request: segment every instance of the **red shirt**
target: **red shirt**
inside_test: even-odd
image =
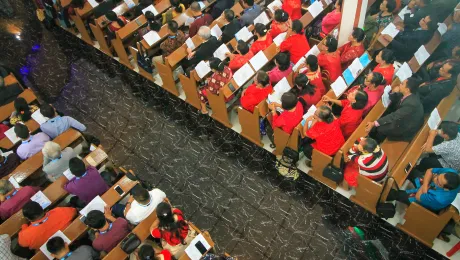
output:
[[[116,26],[120,26],[116,21],[111,23],[108,26],[109,30],[113,32],[115,32],[122,28],[122,27],[117,27],[112,24],[116,23],[118,25]],[[124,16],[120,16],[117,18],[120,18],[123,22],[125,26],[128,22],[128,21]]]
[[[289,51],[290,53],[290,59],[294,64],[310,50],[310,47],[308,43],[306,38],[303,33],[299,33],[301,34],[295,34],[290,36],[281,43],[280,47],[280,51],[282,52]]]
[[[296,20],[300,19],[302,15],[301,10],[301,1],[299,0],[284,0],[282,5],[282,9],[287,12],[291,20]]]
[[[273,40],[270,34],[267,34],[266,37],[266,39],[264,40],[259,41],[259,40],[256,41],[251,45],[250,50],[253,54],[257,54],[260,50],[264,50],[270,46],[272,44]]]
[[[385,80],[387,85],[391,85],[394,73],[394,67],[395,66],[391,65],[385,68],[381,68],[379,63],[374,69],[373,72],[377,72],[381,73]]]
[[[316,87],[314,95],[306,94],[300,97],[305,100],[305,101],[308,105],[307,110],[311,105],[315,105],[321,100],[322,96],[319,90]]]
[[[270,85],[266,87],[262,88],[258,88],[256,84],[251,84],[246,90],[240,100],[241,106],[245,109],[251,112],[254,112],[254,109],[259,103],[267,98],[269,94],[271,94],[274,88]]]
[[[310,84],[314,85],[316,87],[316,91],[319,91],[321,95],[322,96],[326,94],[326,88],[322,80],[320,69],[319,69],[315,72],[308,72],[308,70],[305,74],[308,78],[310,80]]]
[[[322,30],[322,31],[324,34],[328,34],[341,22],[341,18],[342,14],[335,9],[331,12],[327,14],[324,17],[321,24]]]
[[[163,255],[163,260],[172,260],[172,256],[170,252],[167,250],[165,249],[161,251],[160,254]]]
[[[306,131],[306,135],[310,138],[316,140],[311,146],[319,151],[331,156],[335,154],[341,147],[345,142],[344,138],[340,129],[340,125],[339,120],[334,120],[332,123],[328,124],[325,122],[318,122],[313,125],[313,127]]]
[[[345,70],[353,61],[355,59],[361,56],[365,51],[363,44],[361,44],[357,46],[351,46],[351,42],[348,43],[339,48],[341,62],[342,66],[342,70]]]
[[[198,31],[201,26],[206,26],[211,24],[213,20],[212,16],[209,14],[202,14],[201,16],[195,17],[195,18],[194,22],[190,25],[189,30],[189,36],[190,38],[196,35]]]
[[[335,52],[333,53],[321,53],[317,56],[318,60],[318,65],[324,70],[329,71],[330,81],[333,82],[342,74],[342,71],[340,57],[339,53]]]
[[[272,125],[273,128],[279,127],[280,128],[285,132],[289,134],[291,134],[294,128],[301,122],[303,114],[303,108],[301,103],[299,102],[298,101],[294,111],[283,111],[280,115],[276,114],[273,116]]]
[[[0,140],[4,138],[5,136],[4,132],[5,132],[10,128],[4,124],[0,123]]]
[[[279,34],[287,31],[288,30],[288,26],[286,26],[286,23],[279,23],[273,20],[272,24],[271,22],[271,27],[269,33],[270,34],[272,38],[274,38],[279,35]]]
[[[180,232],[180,237],[176,237],[170,232],[166,230],[162,230],[161,232],[159,228],[157,228],[153,230],[151,235],[156,238],[161,238],[166,241],[169,245],[174,246],[175,246],[182,243],[182,239],[183,240],[187,237],[189,230],[188,224],[187,226],[186,224]],[[177,221],[184,221],[183,214],[181,210],[177,209],[173,209],[173,215],[174,213],[177,217]]]
[[[16,194],[12,193],[15,195],[10,195],[11,197],[0,204],[0,217],[3,221],[7,219],[17,212],[22,209],[22,208],[30,199],[34,194],[40,190],[40,188],[38,187],[26,186],[17,190]]]
[[[228,66],[232,69],[233,73],[234,72],[240,68],[245,64],[254,56],[253,52],[249,51],[247,54],[243,55],[239,54],[235,54],[234,58],[230,61]]]
[[[350,136],[359,125],[362,121],[363,109],[354,109],[352,108],[349,100],[341,100],[341,102],[343,109],[341,115],[338,120],[339,120],[341,129],[344,137],[346,140]]]

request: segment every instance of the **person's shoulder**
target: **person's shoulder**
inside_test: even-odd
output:
[[[124,226],[124,225],[128,225],[128,223],[126,219],[122,218],[120,218],[120,217],[116,219],[114,223],[114,224]]]
[[[50,217],[52,217],[61,218],[65,216],[72,216],[76,213],[76,209],[71,207],[57,207],[49,211]]]
[[[50,140],[50,138],[47,134],[43,132],[40,132],[34,135],[35,136],[36,136],[40,138]],[[46,121],[43,125],[42,123],[42,126],[47,123]]]

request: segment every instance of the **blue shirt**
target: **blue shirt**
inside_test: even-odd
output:
[[[437,211],[447,207],[454,201],[456,197],[458,192],[460,191],[460,186],[456,189],[452,190],[446,190],[438,186],[432,181],[430,184],[430,188],[427,193],[420,195],[420,201],[417,201],[415,197],[408,198],[410,202],[417,202],[426,208],[435,211]],[[458,172],[456,170],[449,168],[433,168],[432,171],[433,175],[446,173],[450,172],[454,173],[458,175]],[[405,191],[411,193],[414,191],[416,192],[418,189],[409,191]],[[421,187],[417,180],[417,188]]]
[[[58,116],[52,119],[51,119],[44,123],[40,126],[41,130],[53,139],[55,138],[70,128],[74,128],[81,132],[85,131],[86,129],[85,125],[82,124],[76,120],[71,117],[65,116],[62,117]]]
[[[245,9],[240,19],[240,24],[243,26],[247,26],[254,23],[254,19],[258,17],[261,13],[262,11],[259,5],[255,4],[253,6]]]

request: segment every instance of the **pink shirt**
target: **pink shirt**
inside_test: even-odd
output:
[[[277,65],[275,68],[268,72],[269,78],[271,83],[273,84],[279,82],[283,77],[287,77],[292,71],[292,63],[287,70],[283,71],[281,71]]]
[[[323,18],[321,26],[322,26],[322,31],[324,34],[328,34],[340,23],[342,14],[336,10],[333,11],[329,13]]]
[[[364,107],[363,112],[363,116],[364,118],[373,107],[380,99],[384,92],[384,87],[383,85],[379,85],[376,90],[371,91],[370,89],[369,91],[369,87],[365,87],[364,90],[368,95],[368,101],[366,106]]]

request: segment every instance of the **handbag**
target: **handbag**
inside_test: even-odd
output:
[[[338,184],[342,182],[344,178],[343,172],[344,166],[344,161],[343,157],[341,157],[340,166],[340,168],[335,167],[331,162],[323,171],[323,177],[327,178],[333,181]]]
[[[144,70],[149,73],[153,73],[152,63],[151,59],[146,53],[141,43],[139,46],[139,50],[137,54],[137,62],[140,67]]]
[[[278,171],[278,173],[284,177],[289,178],[291,178],[295,180],[299,177],[299,173],[296,165],[299,159],[299,153],[291,148],[287,147],[285,147],[281,156],[277,156],[275,167]]]
[[[141,242],[140,240],[135,234],[131,233],[121,242],[121,248],[125,253],[130,254],[141,244]]]
[[[382,202],[380,201],[384,191],[385,191],[389,180],[394,178],[390,177],[385,181],[385,182],[381,193],[378,200],[376,207],[376,214],[380,217],[385,219],[392,218],[393,218],[396,212],[396,210],[395,205],[391,202]],[[395,180],[395,186],[399,192],[399,188],[396,181]]]

